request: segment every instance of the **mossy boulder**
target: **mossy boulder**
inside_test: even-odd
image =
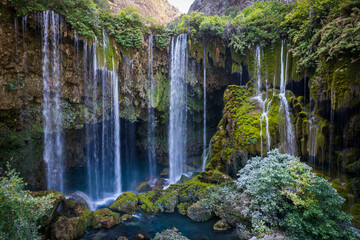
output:
[[[155,201],[155,206],[163,212],[172,213],[174,212],[176,207],[179,202],[178,196],[179,194],[177,190],[169,192],[164,192],[165,194]]]
[[[212,216],[213,218],[214,214],[211,208],[204,203],[200,201],[199,201],[191,205],[187,210],[187,216],[192,220],[198,222],[203,222],[209,220]]]
[[[97,229],[101,228],[105,228],[108,229],[117,224],[119,224],[120,220],[120,218],[119,214],[111,211],[110,209],[105,208],[103,209],[99,209],[94,212],[91,224],[92,228]]]
[[[76,238],[80,237],[85,234],[87,227],[91,224],[92,214],[90,210],[85,210],[82,214],[77,217],[70,218],[64,217],[66,216],[61,216],[53,223],[52,228],[52,239],[67,240],[72,240]]]
[[[188,208],[190,207],[190,203],[186,202],[187,203],[182,203],[178,204],[177,208],[178,212],[182,215],[186,215],[187,213]]]
[[[113,210],[130,214],[134,214],[137,212],[138,206],[138,198],[136,194],[131,192],[125,192],[116,199],[117,200],[108,207],[112,210]]]
[[[219,220],[214,224],[213,229],[216,232],[224,232],[230,229],[231,229],[231,227],[227,222],[226,220],[222,219],[220,220]]]
[[[154,236],[153,240],[185,240],[189,240],[188,238],[184,236],[179,232],[178,233],[177,229],[165,229],[160,233],[156,233],[155,238]]]

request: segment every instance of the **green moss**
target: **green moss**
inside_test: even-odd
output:
[[[146,213],[146,214],[151,215],[157,214],[159,211],[159,210],[154,204],[152,201],[155,195],[155,192],[150,191],[149,194],[140,194],[138,195],[139,201],[139,205],[140,209]]]
[[[223,111],[223,117],[218,126],[217,131],[212,140],[212,149],[211,158],[206,169],[216,169],[222,172],[228,171],[232,174],[236,174],[237,170],[232,168],[237,165],[240,167],[243,163],[242,159],[247,159],[247,155],[261,155],[260,117],[262,113],[262,109],[257,100],[253,98],[254,94],[254,90],[250,87],[246,88],[237,86],[229,86],[224,94],[224,101],[226,104]],[[265,105],[271,104],[268,116],[269,122],[269,129],[273,145],[271,147],[276,147],[276,142],[278,138],[279,126],[279,112],[280,100],[277,94],[279,90],[269,90],[268,95],[269,97]],[[266,139],[266,125],[264,119],[262,124],[263,128],[262,135],[263,140]],[[266,149],[266,141],[263,141],[263,149]]]
[[[113,212],[110,210],[106,208],[102,209],[100,209],[96,210],[93,214],[91,225],[94,229],[105,228],[107,228],[108,229],[117,224],[120,222],[120,215],[117,213]]]
[[[130,214],[135,214],[137,211],[138,198],[135,193],[129,192],[125,192],[116,199],[116,201],[109,206],[110,209],[118,211],[123,212]]]

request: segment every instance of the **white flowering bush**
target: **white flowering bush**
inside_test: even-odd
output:
[[[256,157],[251,159],[244,168],[239,171],[239,177],[237,181],[238,191],[242,191],[251,197],[250,210],[251,208],[251,223],[253,233],[260,235],[273,228],[280,228],[285,230],[288,239],[356,239],[355,233],[350,227],[350,217],[341,210],[341,206],[344,200],[331,186],[329,182],[311,172],[311,168],[297,158],[286,154],[282,154],[277,150],[273,150],[264,158]]]

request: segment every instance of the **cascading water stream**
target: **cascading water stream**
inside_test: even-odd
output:
[[[64,185],[63,146],[62,119],[62,109],[60,100],[61,96],[61,88],[60,81],[61,75],[59,46],[61,33],[60,24],[60,16],[52,11],[44,11],[41,17],[42,29],[42,60],[43,94],[43,106],[44,128],[44,145],[43,158],[47,165],[47,189],[57,190],[64,193]]]
[[[169,172],[170,184],[176,183],[184,172],[186,160],[186,135],[187,131],[186,120],[186,86],[187,60],[187,34],[180,34],[176,40],[176,45],[173,38],[171,42],[171,57],[170,90],[170,111],[169,134],[169,159],[170,167]]]
[[[280,86],[280,95],[279,93],[280,101],[280,107],[279,111],[283,112],[284,119],[284,123],[283,134],[281,134],[283,137],[282,142],[282,146],[285,152],[290,153],[288,154],[294,155],[295,153],[295,139],[294,128],[291,120],[291,116],[289,110],[289,105],[286,96],[287,73],[288,59],[288,52],[286,52],[286,62],[284,65],[284,58],[283,60],[284,52],[284,47],[285,43],[286,42],[282,41],[281,50],[281,63]]]
[[[202,171],[205,171],[206,163],[207,159],[206,148],[206,123],[207,117],[206,106],[207,108],[206,99],[206,83],[207,85],[206,78],[206,54],[206,40],[204,36],[204,48],[203,67],[203,109],[203,154],[202,167]]]
[[[256,87],[257,96],[253,98],[260,103],[260,105],[262,109],[262,113],[259,119],[260,121],[260,127],[261,149],[261,156],[263,156],[263,122],[264,118],[266,123],[265,128],[266,131],[267,149],[269,151],[271,147],[271,137],[269,132],[269,128],[268,113],[269,115],[272,99],[268,102],[268,91],[267,80],[267,76],[265,76],[266,80],[266,89],[265,98],[263,101],[263,95],[261,91],[261,85],[262,87],[261,80],[261,50],[259,45],[257,45],[256,48],[256,64],[255,66],[257,78],[256,85],[257,89]]]
[[[148,52],[148,93],[149,99],[147,125],[148,123],[148,135],[147,139],[148,143],[148,152],[149,172],[149,176],[153,178],[156,174],[156,162],[155,139],[155,127],[154,104],[154,88],[153,65],[153,35],[149,35]]]
[[[108,39],[104,31],[103,34],[102,48],[97,48],[98,42],[96,37],[91,47],[86,42],[75,38],[74,46],[78,47],[83,43],[83,69],[84,67],[83,77],[85,80],[84,89],[85,97],[85,105],[88,110],[85,114],[86,123],[85,127],[86,141],[87,142],[86,153],[87,194],[91,203],[90,209],[94,209],[98,206],[103,205],[114,199],[121,194],[122,187],[121,174],[121,151],[119,93],[118,76],[116,70],[114,59],[111,59],[111,63],[107,62],[106,54],[108,47]],[[100,66],[101,62],[98,61],[99,57],[98,54],[103,50],[104,58],[103,66]],[[97,117],[101,111],[101,120]],[[108,69],[109,64],[113,69]],[[79,49],[74,51],[78,53]]]

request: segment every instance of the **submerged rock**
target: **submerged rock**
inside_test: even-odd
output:
[[[218,221],[214,224],[213,229],[214,231],[219,232],[223,232],[228,230],[232,228],[231,227],[227,222],[226,220],[222,219]]]
[[[156,236],[152,239],[155,240],[176,240],[189,240],[188,238],[184,236],[179,232],[173,229],[167,229],[165,230],[164,230],[160,233],[156,233]]]
[[[187,216],[192,220],[197,222],[201,222],[209,220],[212,216],[213,218],[213,211],[207,206],[205,206],[205,204],[199,201],[198,201],[188,208],[187,212]]]
[[[117,240],[128,240],[128,238],[124,236],[120,236],[120,238],[119,236]]]
[[[136,194],[131,192],[125,192],[117,198],[115,202],[111,204],[109,208],[116,211],[123,212],[130,214],[135,214],[137,211],[138,205],[138,198]]]
[[[91,226],[95,229],[102,228],[106,228],[108,229],[117,224],[119,224],[120,220],[119,214],[112,211],[106,208],[104,209],[99,209],[94,212],[93,215]]]
[[[121,216],[120,219],[121,221],[126,222],[131,221],[133,218],[133,216],[129,214],[125,214]]]
[[[52,239],[71,240],[80,237],[85,234],[87,228],[90,224],[92,216],[91,211],[89,210],[85,210],[81,215],[77,217],[69,218],[62,216],[58,218],[52,226]]]

